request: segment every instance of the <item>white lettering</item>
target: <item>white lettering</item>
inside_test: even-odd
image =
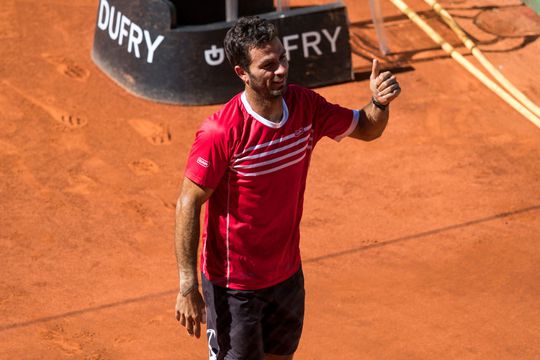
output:
[[[156,38],[154,42],[152,42],[150,33],[146,30],[144,30],[144,34],[146,42],[148,49],[147,61],[148,63],[152,63],[153,62],[154,52],[164,39],[164,36],[160,35]]]
[[[116,7],[112,6],[110,11],[111,11],[110,15],[108,32],[110,37],[112,40],[116,40],[118,38],[119,32],[119,27],[122,13],[118,12],[116,18],[116,27],[113,31],[113,28],[115,8]]]
[[[100,30],[108,32],[109,36],[113,41],[117,41],[121,47],[126,37],[128,42],[127,47],[128,53],[133,53],[136,58],[141,58],[141,45],[143,42],[143,35],[148,51],[146,61],[152,64],[156,49],[161,44],[165,37],[159,34],[155,40],[153,40],[148,30],[144,30],[138,25],[133,22],[126,16],[109,4],[107,0],[100,0],[100,4],[97,25]]]
[[[219,48],[218,49],[216,45],[212,45],[210,49],[204,51],[205,62],[206,61],[208,65],[212,66],[216,66],[221,64],[224,60],[225,56],[223,48]]]
[[[285,36],[283,38],[283,45],[286,51],[286,56],[289,61],[290,59],[290,51],[298,49],[298,46],[296,45],[289,44],[289,41],[298,39],[299,37],[299,35],[295,34],[291,35]]]
[[[123,38],[128,36],[128,32],[126,28],[127,25],[130,25],[131,22],[129,18],[124,15],[122,15],[121,24],[120,26],[119,45],[122,45],[123,41]]]
[[[341,28],[341,26],[336,27],[336,28],[333,36],[330,36],[329,32],[325,29],[322,30],[322,32],[330,42],[331,48],[332,53],[336,52],[336,44],[337,38],[340,32]]]
[[[107,0],[101,0],[100,5],[98,19],[98,23],[97,25],[99,29],[104,30],[107,28],[109,22],[110,8],[109,4],[108,4]]]
[[[309,56],[309,48],[313,49],[317,55],[322,55],[322,53],[318,46],[317,46],[320,42],[321,41],[321,37],[319,33],[315,31],[310,31],[312,32],[301,33],[303,49],[304,58],[308,58]],[[308,38],[312,37],[314,40],[310,42]]]
[[[196,162],[200,165],[206,168],[210,167],[209,166],[209,162],[205,159],[201,157],[198,157],[198,158]]]
[[[135,23],[131,23],[129,35],[128,48],[128,53],[131,53],[133,49],[136,58],[140,58],[139,45],[142,43],[143,39],[143,32],[141,28],[137,25]]]

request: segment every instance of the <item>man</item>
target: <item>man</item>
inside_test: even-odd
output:
[[[304,288],[299,249],[299,230],[307,172],[313,147],[325,135],[338,141],[347,136],[367,141],[375,139],[381,135],[387,123],[389,114],[388,106],[401,92],[394,76],[390,72],[379,73],[378,63],[374,59],[370,83],[373,99],[359,112],[329,103],[313,91],[287,83],[288,63],[285,50],[272,24],[257,17],[240,18],[224,38],[226,55],[235,72],[245,84],[245,91],[237,95],[203,123],[196,135],[187,163],[182,191],[177,204],[175,241],[180,281],[180,288],[176,305],[176,317],[191,336],[200,337],[201,323],[207,322],[207,333],[211,359],[292,359],[301,335],[304,311]],[[200,207],[207,202],[201,258],[203,300],[198,288],[197,265]]]

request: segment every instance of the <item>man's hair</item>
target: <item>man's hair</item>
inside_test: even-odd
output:
[[[241,17],[233,27],[228,30],[224,40],[224,47],[227,58],[232,67],[238,65],[247,71],[251,62],[249,51],[254,48],[258,48],[271,41],[277,36],[277,31],[273,24],[268,21],[257,16]]]

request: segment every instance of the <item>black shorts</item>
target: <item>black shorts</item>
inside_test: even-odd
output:
[[[207,332],[210,360],[220,359],[243,360],[256,360],[263,359],[264,354],[285,355],[293,354],[298,346],[303,326],[305,293],[303,272],[301,268],[296,274],[283,282],[268,288],[248,291],[230,289],[213,285],[203,274],[202,279],[202,287],[206,303],[207,317]]]

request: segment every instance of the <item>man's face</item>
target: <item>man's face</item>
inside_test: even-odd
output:
[[[271,41],[267,43],[262,47],[250,49],[251,62],[246,73],[247,77],[243,78],[247,85],[251,87],[258,94],[265,98],[276,98],[282,96],[285,92],[287,87],[286,84],[288,72],[288,62],[285,50],[280,40],[276,37]]]

